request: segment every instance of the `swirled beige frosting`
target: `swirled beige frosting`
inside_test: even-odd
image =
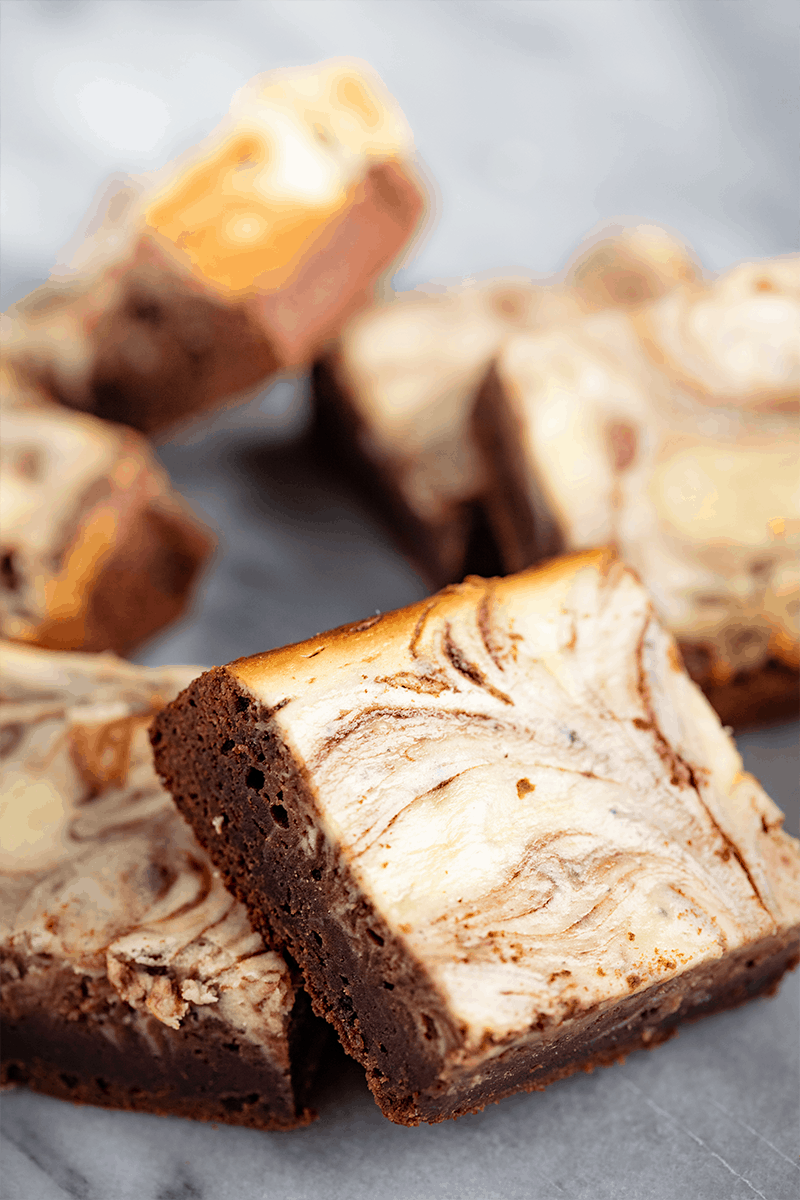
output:
[[[4,326],[5,351],[70,406],[97,412],[98,403],[115,406],[115,415],[148,432],[255,384],[275,370],[301,366],[339,329],[344,319],[371,300],[377,279],[396,259],[422,220],[426,194],[413,162],[413,138],[404,117],[376,74],[359,60],[335,59],[309,67],[258,74],[234,96],[229,113],[210,135],[175,161],[147,176],[111,179],[102,190],[50,283],[11,310]],[[164,403],[149,402],[140,392],[149,387],[163,390]]]
[[[721,683],[737,670],[758,668],[772,654],[795,667],[800,656],[798,551],[800,547],[800,473],[798,411],[800,379],[800,259],[743,264],[711,284],[674,289],[657,302],[628,314],[609,310],[533,336],[520,336],[508,345],[496,364],[523,468],[520,475],[529,492],[516,498],[533,509],[544,500],[570,550],[611,542],[642,577],[663,619],[682,642],[703,644],[713,652],[714,677]],[[531,547],[507,545],[506,560],[512,569],[525,565]]]
[[[577,296],[583,308],[590,311],[615,307],[632,308],[665,295],[679,284],[690,284],[702,278],[703,273],[698,260],[691,247],[674,232],[664,227],[646,223],[630,224],[617,222],[603,225],[587,235],[564,272],[564,282]]]
[[[155,775],[148,736],[151,717],[198,673],[194,668],[145,669],[108,656],[59,653],[0,643],[0,937],[4,959],[25,964],[24,986],[47,995],[47,978],[62,969],[109,982],[135,1014],[150,1015],[176,1030],[191,1008],[203,1018],[221,1022],[286,1068],[288,1064],[287,1028],[295,992],[284,959],[267,947],[251,927],[243,907],[231,897]]]
[[[353,873],[356,891],[344,904],[366,896],[442,993],[468,1052],[478,1052],[575,1013],[638,991],[770,935],[784,933],[800,920],[800,846],[781,831],[782,815],[754,778],[744,773],[740,756],[700,691],[686,676],[671,636],[662,628],[639,581],[606,552],[574,556],[506,579],[471,579],[417,605],[227,667],[232,676],[265,706],[312,789],[319,827],[302,837],[325,837]]]

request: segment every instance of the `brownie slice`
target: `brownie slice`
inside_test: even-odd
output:
[[[1,381],[2,446],[0,450],[0,635],[51,649],[128,652],[182,614],[190,600],[195,582],[213,547],[212,537],[173,488],[144,438],[130,429],[60,408],[8,373]]]
[[[488,477],[484,506],[506,570],[518,570],[559,549],[576,550],[611,543],[639,574],[663,619],[679,641],[689,670],[725,721],[738,727],[797,714],[799,651],[797,556],[800,543],[797,400],[800,367],[800,263],[775,260],[741,266],[709,285],[675,289],[659,301],[628,313],[610,310],[534,335],[519,335],[505,346],[485,382],[475,410],[475,436],[483,451]]]
[[[665,1040],[678,1023],[772,991],[799,954],[800,846],[781,831],[782,815],[743,766],[734,745],[685,668],[636,577],[606,551],[561,559],[506,579],[471,578],[418,604],[211,671],[197,679],[155,719],[152,735],[158,772],[257,926],[276,929],[300,964],[316,1011],[331,1020],[346,1050],[362,1063],[385,1115],[404,1125],[455,1117],[520,1089],[532,1089]]]
[[[482,460],[470,435],[469,416],[486,370],[506,337],[543,320],[559,302],[547,289],[521,278],[453,283],[438,290],[414,290],[366,311],[349,324],[335,350],[315,364],[312,380],[316,438],[326,457],[332,452],[418,568],[436,587],[462,578],[469,559],[472,569],[490,573],[499,569],[499,560],[488,536],[480,502],[484,474]]]
[[[367,310],[347,325],[335,349],[314,365],[313,392],[317,440],[327,458],[331,453],[392,532],[403,550],[434,587],[461,580],[466,573],[493,574],[503,569],[493,532],[487,523],[484,502],[487,480],[484,449],[470,424],[475,401],[491,363],[505,342],[521,330],[541,330],[607,307],[630,309],[693,279],[698,271],[690,250],[670,232],[652,225],[605,226],[583,240],[561,280],[501,275],[430,284]]]
[[[235,94],[227,117],[201,143],[150,176],[109,180],[65,255],[67,260],[48,283],[8,311],[3,327],[5,358],[55,401],[153,434],[259,385],[274,372],[299,368],[319,353],[352,314],[370,302],[380,276],[390,268],[420,225],[426,208],[426,192],[414,163],[413,137],[402,113],[377,76],[361,62],[338,59],[295,70],[280,70],[256,76]]]
[[[252,928],[244,908],[228,892],[155,776],[147,731],[154,712],[197,673],[193,668],[146,669],[130,666],[109,655],[62,654],[0,643],[2,695],[0,738],[0,863],[2,994],[2,1083],[18,1083],[72,1101],[274,1129],[289,1129],[309,1122],[308,1091],[326,1030],[313,1016],[293,968]]]

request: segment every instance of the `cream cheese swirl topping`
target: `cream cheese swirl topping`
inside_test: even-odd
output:
[[[593,552],[502,580],[470,579],[417,606],[234,665],[228,670],[266,706],[311,783],[322,829],[350,867],[360,888],[446,997],[448,1010],[465,1028],[467,1051],[635,992],[800,920],[800,857],[797,844],[780,831],[782,814],[743,768],[732,742],[681,664],[672,639],[658,623],[641,584],[607,554]]]
[[[287,1028],[294,994],[286,963],[253,931],[243,906],[233,899],[156,777],[147,733],[152,715],[198,674],[197,668],[146,669],[127,664],[110,655],[83,655],[42,651],[3,642],[0,646],[1,699],[0,754],[0,937],[5,958],[23,960],[30,972],[46,972],[56,965],[96,978],[106,976],[117,993],[134,1009],[177,1030],[191,1007],[222,1022],[288,1068]]]
[[[797,414],[800,390],[800,260],[779,260],[742,266],[710,285],[676,289],[632,315],[607,311],[536,336],[518,337],[502,355],[497,367],[512,411],[534,504],[540,490],[569,550],[612,542],[645,583],[663,620],[682,642],[707,646],[713,653],[714,678],[720,683],[740,669],[756,669],[772,655],[795,667],[800,659],[799,590],[800,498]]]

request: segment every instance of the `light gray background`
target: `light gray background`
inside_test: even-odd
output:
[[[668,223],[692,242],[709,268],[796,249],[797,10],[788,1],[548,0],[474,2],[297,0],[58,3],[3,1],[2,18],[2,308],[43,280],[109,173],[156,168],[202,136],[226,110],[232,92],[255,72],[345,53],[374,64],[406,112],[437,196],[435,225],[397,285],[511,266],[546,273],[560,268],[583,234],[600,220],[628,214]],[[542,1094],[512,1098],[474,1117],[410,1131],[386,1123],[371,1100],[358,1068],[344,1063],[321,1090],[319,1123],[294,1135],[266,1134],[71,1106],[21,1091],[4,1098],[2,1195],[20,1200],[78,1197],[87,1200],[298,1200],[305,1197],[404,1200],[606,1200],[787,1200],[797,1194],[798,982],[794,976],[775,997],[685,1028],[674,1042],[615,1067],[565,1081]],[[285,379],[245,408],[183,429],[159,449],[175,480],[217,530],[221,545],[191,615],[141,653],[142,662],[221,662],[417,599],[426,589],[344,485],[313,461],[299,438],[307,409],[305,381]],[[740,739],[747,762],[783,807],[797,813],[797,731],[790,725]]]

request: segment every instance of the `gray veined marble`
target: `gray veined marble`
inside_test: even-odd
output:
[[[438,1126],[404,1129],[383,1120],[354,1064],[345,1063],[320,1097],[321,1119],[311,1128],[291,1134],[267,1134],[152,1117],[78,1108],[23,1092],[4,1101],[5,1196],[38,1200],[68,1196],[96,1200],[213,1200],[384,1197],[388,1200],[510,1200],[518,1197],[533,1200],[646,1200],[657,1197],[715,1200],[790,1200],[800,1181],[796,1158],[794,1109],[796,1091],[786,1052],[796,1045],[797,987],[785,985],[777,997],[684,1029],[676,1040],[654,1052],[635,1055],[626,1064],[568,1080],[543,1093],[513,1097],[479,1114]]]
[[[562,262],[588,227],[601,218],[628,212],[675,226],[716,269],[740,257],[796,250],[794,165],[796,20],[785,0],[635,0],[492,0],[481,2],[303,0],[51,2],[3,0],[3,179],[9,198],[3,221],[3,307],[43,279],[102,179],[115,170],[154,167],[197,139],[224,110],[234,89],[255,71],[350,52],[372,61],[402,103],[439,185],[439,219],[402,283],[516,265],[549,272]],[[798,974],[773,997],[684,1028],[672,1042],[611,1068],[571,1078],[540,1094],[513,1097],[477,1115],[434,1127],[402,1129],[382,1119],[356,1066],[340,1058],[319,1092],[320,1121],[294,1134],[272,1134],[73,1106],[20,1090],[3,1098],[1,1195],[13,1200],[291,1200],[372,1200],[788,1200],[798,1194]],[[221,662],[418,599],[427,590],[356,499],[314,459],[304,441],[305,384],[286,379],[246,407],[181,430],[159,450],[177,484],[217,529],[221,545],[192,612],[140,655],[145,662]],[[789,725],[741,738],[745,759],[797,827],[797,726]]]

